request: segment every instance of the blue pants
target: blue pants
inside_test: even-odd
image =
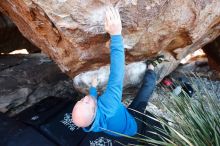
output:
[[[128,108],[130,108],[138,111],[145,114],[146,115],[154,117],[151,113],[147,112],[144,112],[147,105],[150,97],[155,89],[157,77],[155,72],[152,70],[147,70],[144,77],[142,85],[133,101],[129,106]],[[138,133],[143,135],[148,136],[155,139],[160,139],[159,137],[148,132],[149,131],[154,131],[156,130],[151,127],[152,126],[154,126],[162,128],[161,124],[159,122],[155,121],[150,118],[136,112],[129,110],[129,111],[135,118],[137,123],[138,129]],[[146,122],[147,123],[151,126],[148,126],[142,122],[140,122],[140,120]],[[139,120],[137,120],[138,118]]]
[[[138,93],[131,104],[130,103],[129,108],[131,108],[143,113],[144,113],[144,111],[147,105],[149,99],[154,90],[156,83],[156,78],[157,80],[156,73],[152,70],[147,70],[145,73],[142,85],[138,92]]]

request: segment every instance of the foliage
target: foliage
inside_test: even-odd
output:
[[[216,95],[219,93],[214,93],[214,90],[208,91],[202,79],[198,77],[196,77],[199,81],[203,88],[204,89],[198,89],[198,86],[195,86],[195,83],[191,80],[197,98],[193,98],[188,96],[185,92],[178,96],[170,94],[170,99],[169,104],[165,103],[163,105],[168,112],[171,117],[172,121],[168,121],[156,116],[156,120],[160,122],[163,126],[163,128],[155,127],[154,128],[157,132],[152,133],[161,136],[161,140],[155,140],[149,137],[146,137],[146,143],[165,145],[182,146],[187,146],[185,145],[194,146],[220,146],[220,104],[219,100]],[[204,90],[206,94],[201,94],[200,90]]]
[[[193,97],[189,97],[187,93],[183,91],[182,94],[178,95],[178,96],[171,93],[169,94],[164,94],[165,98],[169,98],[169,102],[161,103],[164,109],[166,109],[172,120],[168,120],[150,113],[154,116],[150,116],[139,112],[132,109],[129,109],[143,115],[148,118],[152,119],[162,125],[161,127],[156,127],[151,125],[145,121],[141,120],[136,117],[137,120],[139,120],[147,126],[155,129],[147,131],[148,132],[159,137],[160,140],[144,135],[138,134],[140,136],[133,137],[122,135],[140,142],[140,146],[151,145],[174,146],[220,146],[220,102],[216,95],[219,93],[215,93],[213,83],[210,88],[214,90],[207,90],[207,87],[203,79],[195,75],[194,77],[198,82],[192,80],[190,81],[193,86],[195,93]],[[203,88],[199,88],[196,84],[200,84]]]

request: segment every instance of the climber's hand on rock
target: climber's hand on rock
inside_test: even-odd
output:
[[[120,15],[117,9],[116,9],[112,7],[107,7],[106,10],[105,22],[104,25],[105,23],[105,28],[106,32],[107,32],[111,35],[120,35],[122,30],[122,27]]]
[[[97,87],[98,83],[98,79],[97,76],[93,76],[92,79],[92,87]]]

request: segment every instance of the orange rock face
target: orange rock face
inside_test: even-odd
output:
[[[72,77],[84,71],[96,69],[109,63],[109,36],[104,32],[103,25],[103,18],[106,5],[111,4],[119,9],[123,24],[123,33],[126,50],[126,59],[127,63],[142,60],[160,53],[170,54],[178,61],[190,53],[200,48],[217,37],[220,33],[220,0],[154,0],[150,1],[142,0],[109,0],[108,2],[103,0],[5,0],[0,2],[0,11],[9,16],[23,34],[23,35],[40,48],[58,64],[62,71]]]

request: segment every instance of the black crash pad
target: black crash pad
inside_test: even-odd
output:
[[[41,146],[52,146],[56,145],[61,146],[121,146],[121,144],[127,145],[130,144],[137,144],[137,141],[124,137],[117,137],[111,136],[102,132],[97,133],[93,132],[88,133],[79,128],[72,123],[71,119],[71,112],[74,105],[77,102],[71,98],[66,98],[48,97],[31,107],[27,109],[11,119],[6,126],[0,126],[1,138],[3,134],[3,141],[0,142],[1,145],[8,146]],[[0,116],[0,125],[5,124],[2,122],[9,118]]]
[[[1,113],[0,114],[0,138],[1,138],[0,142],[0,146],[58,146],[52,142],[45,137],[37,131],[31,127],[25,125],[8,117]]]

